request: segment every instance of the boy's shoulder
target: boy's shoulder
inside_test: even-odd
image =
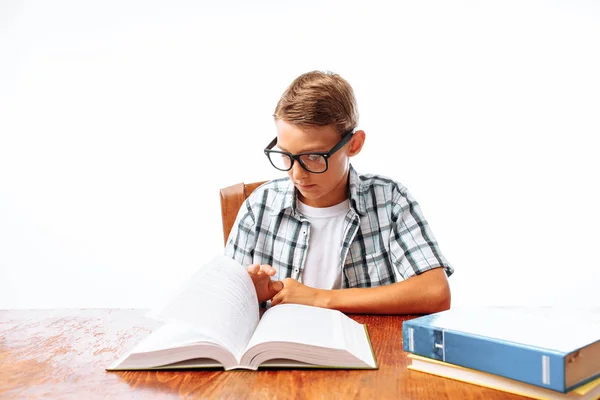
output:
[[[264,193],[285,195],[288,191],[293,190],[293,186],[289,177],[284,177],[280,178],[274,179],[265,182],[259,186],[249,195],[255,197],[259,196],[264,195]]]
[[[288,177],[280,178],[268,181],[257,187],[247,198],[247,203],[250,208],[260,207],[268,210],[275,211],[283,207],[287,204],[292,202],[294,195],[294,189],[293,185]]]
[[[377,196],[379,195],[388,197],[407,196],[407,190],[405,186],[397,180],[385,175],[372,173],[360,174],[352,169],[350,177],[350,192],[360,197],[367,196]]]
[[[378,218],[386,214],[390,216],[391,220],[396,220],[398,216],[412,204],[416,203],[414,199],[410,194],[405,186],[398,181],[388,176],[379,174],[357,174],[350,178],[350,197],[355,209],[361,216],[368,215],[374,215]]]
[[[407,189],[399,181],[386,175],[369,173],[363,174],[356,173],[357,178],[360,182],[360,186],[361,186],[367,190],[373,187],[381,187],[395,190],[404,191]]]

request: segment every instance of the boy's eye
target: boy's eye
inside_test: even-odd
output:
[[[316,154],[306,154],[302,156],[302,158],[303,162],[312,164],[313,165],[321,164],[325,164],[325,159],[322,155]]]

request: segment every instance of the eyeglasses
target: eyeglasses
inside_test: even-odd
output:
[[[283,171],[289,171],[293,166],[295,159],[307,171],[313,173],[323,173],[327,171],[328,167],[328,159],[348,142],[354,134],[354,129],[343,134],[342,138],[329,152],[310,152],[295,154],[291,153],[272,149],[277,143],[277,137],[271,141],[269,145],[264,150],[265,154],[273,166],[277,169]]]

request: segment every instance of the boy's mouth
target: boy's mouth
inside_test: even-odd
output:
[[[299,189],[304,190],[308,190],[317,186],[314,184],[300,184],[296,183],[296,187]]]

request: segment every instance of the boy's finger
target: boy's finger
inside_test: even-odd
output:
[[[247,269],[248,273],[252,274],[256,274],[260,269],[260,265],[258,264],[253,264],[247,267]]]
[[[268,275],[272,275],[275,273],[275,269],[271,266],[266,264],[264,264],[260,266],[261,271],[262,271]]]
[[[284,287],[283,282],[279,281],[270,281],[269,284],[269,288],[270,292],[275,293],[276,293],[280,292],[283,288]]]
[[[272,298],[271,302],[271,306],[274,306],[280,303],[281,301],[281,297],[277,295],[276,295]]]

